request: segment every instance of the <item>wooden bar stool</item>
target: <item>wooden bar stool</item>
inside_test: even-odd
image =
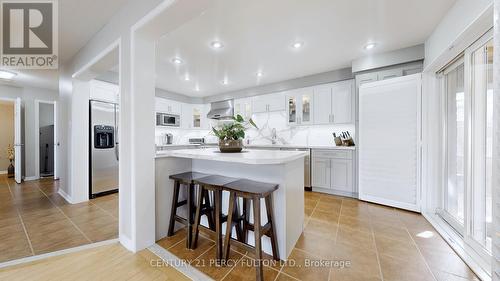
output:
[[[200,186],[198,193],[199,195],[209,191],[213,192],[214,198],[214,206],[215,210],[214,214],[215,220],[216,246],[216,258],[219,262],[222,258],[222,223],[227,220],[228,216],[222,216],[222,190],[224,185],[235,181],[239,179],[216,175],[211,176],[205,177],[193,181]],[[237,201],[232,212],[233,222],[230,226],[236,225],[237,232],[239,232],[239,238],[243,240],[241,224],[244,218],[239,216]],[[198,240],[199,228],[201,216],[201,212],[200,208],[197,208],[195,216],[194,227],[194,235],[192,244],[193,248],[196,248]],[[198,206],[201,206],[200,196],[198,196]]]
[[[245,221],[243,222],[244,226],[244,231],[253,230],[255,238],[255,250],[257,266],[256,269],[256,280],[263,280],[262,255],[261,237],[264,235],[270,237],[273,255],[273,260],[279,260],[279,255],[275,229],[273,203],[272,194],[280,186],[274,184],[259,182],[246,179],[242,179],[224,185],[223,189],[230,192],[229,205],[229,210],[233,209],[233,205],[236,197],[242,197],[245,203],[245,208],[249,208],[249,201],[251,200],[253,207],[254,224],[249,223],[249,217],[248,210],[244,210]],[[224,244],[224,258],[228,259],[230,251],[230,242],[232,227],[227,227]],[[261,224],[261,208],[260,199],[265,198],[267,218],[268,222],[263,226]],[[228,221],[232,221],[232,212],[228,212]],[[246,232],[243,236],[247,237]]]
[[[194,196],[195,180],[201,178],[209,176],[208,174],[193,172],[187,172],[168,176],[170,179],[174,180],[174,192],[172,202],[169,226],[167,236],[173,236],[176,221],[187,226],[187,230],[186,247],[190,249],[192,248],[192,228],[194,220]],[[200,212],[208,216],[209,224],[212,228],[214,226],[212,214],[213,210],[210,203],[208,192],[201,196],[205,198],[205,202],[201,208]],[[179,202],[180,185],[183,185],[187,187],[187,199]],[[177,209],[187,204],[187,220],[177,215]]]

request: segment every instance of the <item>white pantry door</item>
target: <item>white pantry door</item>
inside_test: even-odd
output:
[[[22,150],[24,145],[22,142],[22,116],[21,99],[17,98],[15,102],[15,114],[14,118],[15,122],[14,136],[15,166],[15,181],[20,184],[22,180]]]
[[[421,126],[421,73],[407,76],[364,84],[360,87],[359,94],[359,191],[360,199],[381,204],[420,212],[420,162],[421,154],[420,150]]]

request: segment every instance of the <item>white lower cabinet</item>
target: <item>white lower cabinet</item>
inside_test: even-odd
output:
[[[313,191],[323,192],[345,196],[356,196],[356,192],[354,182],[354,162],[353,151],[335,150],[312,150],[312,185]]]
[[[313,157],[312,164],[312,186],[316,187],[325,188],[330,188],[331,176],[330,164],[331,160],[329,158],[317,157]]]
[[[333,158],[335,159],[331,159],[331,171],[330,169],[331,176],[331,189],[344,192],[353,193],[353,167],[352,169],[353,162],[352,160],[342,159],[337,159]]]

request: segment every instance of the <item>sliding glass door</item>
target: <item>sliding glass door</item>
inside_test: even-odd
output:
[[[446,158],[445,156],[446,177],[444,187],[443,206],[442,215],[458,232],[463,233],[465,208],[465,175],[466,159],[465,155],[466,151],[465,147],[466,143],[466,100],[464,88],[464,61],[462,57],[444,71],[444,80],[446,104]]]
[[[493,94],[493,53],[492,32],[488,32],[465,51],[462,57],[458,59],[442,72],[443,95],[445,103],[444,108],[445,131],[444,146],[444,174],[442,207],[438,210],[441,217],[462,236],[465,244],[473,249],[485,259],[491,255],[491,242],[493,233],[492,224],[492,182]]]
[[[492,161],[493,113],[493,42],[489,38],[486,43],[480,41],[471,49],[468,57],[471,63],[470,69],[471,73],[472,119],[472,140],[471,153],[472,159],[471,210],[471,237],[488,251],[491,252],[492,224]]]

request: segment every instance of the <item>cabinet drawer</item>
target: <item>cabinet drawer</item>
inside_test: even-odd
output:
[[[326,157],[330,158],[347,159],[352,159],[352,151],[334,150],[313,150],[312,153],[313,158],[316,157]]]

